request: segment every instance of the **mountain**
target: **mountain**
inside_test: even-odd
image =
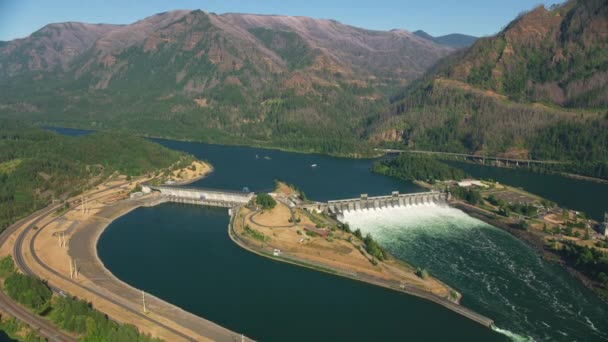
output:
[[[372,31],[345,25],[335,21],[298,17],[233,14],[218,15],[199,11],[174,11],[155,15],[129,25],[95,25],[79,23],[50,24],[25,39],[10,41],[0,47],[0,115],[25,117],[42,124],[73,126],[98,129],[123,129],[148,135],[216,142],[246,143],[331,153],[357,150],[366,132],[367,123],[388,105],[388,94],[422,75],[429,67],[453,50],[404,31]]]
[[[418,30],[412,33],[422,38],[436,43],[440,45],[458,49],[468,47],[472,45],[478,38],[478,37],[462,34],[457,33],[434,37],[422,30]]]
[[[415,148],[541,159],[571,160],[588,174],[608,177],[608,0],[572,0],[549,9],[539,7],[521,15],[495,36],[480,39],[470,48],[461,50],[439,62],[430,71],[395,98],[391,110],[379,116],[373,124],[371,140]]]

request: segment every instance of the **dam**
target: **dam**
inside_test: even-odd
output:
[[[446,203],[450,198],[450,194],[445,192],[432,191],[428,192],[410,193],[402,194],[397,191],[393,191],[390,195],[380,196],[369,196],[366,194],[362,194],[357,198],[330,200],[325,203],[321,202],[300,205],[301,208],[311,211],[323,212],[340,217],[346,211],[378,210],[384,208],[392,208],[435,203]]]
[[[144,193],[157,192],[161,193],[154,205],[167,202],[182,203],[209,206],[215,207],[232,208],[237,206],[246,205],[254,196],[254,192],[243,192],[222,190],[199,188],[194,188],[166,185],[158,186],[146,185],[142,185],[142,190]]]

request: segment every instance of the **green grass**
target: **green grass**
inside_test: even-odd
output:
[[[18,158],[16,159],[11,160],[1,163],[0,164],[0,173],[10,174],[21,164],[23,160]]]
[[[262,233],[256,230],[251,228],[250,226],[246,225],[244,229],[245,232],[252,237],[257,240],[264,242],[267,240],[267,237]]]

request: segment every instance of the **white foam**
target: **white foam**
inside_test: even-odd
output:
[[[502,329],[495,326],[492,326],[492,330],[504,335],[511,339],[512,341],[517,342],[529,342],[536,341],[532,338],[533,337],[520,335],[505,329]]]

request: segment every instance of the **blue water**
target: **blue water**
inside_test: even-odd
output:
[[[449,341],[506,341],[506,337],[431,302],[368,284],[264,258],[245,250],[234,243],[227,234],[228,217],[226,209],[174,204],[164,204],[151,208],[139,208],[113,222],[103,234],[98,245],[99,256],[106,266],[120,279],[196,314],[259,341]]]
[[[4,331],[0,330],[0,342],[15,342],[16,340],[11,339]]]

